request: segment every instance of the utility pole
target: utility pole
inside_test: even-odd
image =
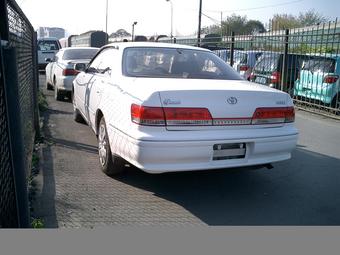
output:
[[[106,25],[105,32],[107,33],[108,18],[108,0],[106,0]]]
[[[200,46],[201,32],[201,22],[202,6],[202,0],[200,0],[199,5],[199,16],[198,29],[197,40],[197,44],[198,48]]]
[[[221,39],[223,36],[223,13],[221,10]]]

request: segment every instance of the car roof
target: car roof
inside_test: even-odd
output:
[[[81,49],[95,49],[99,50],[99,48],[95,47],[65,47],[60,50],[66,50]]]
[[[59,41],[57,38],[53,37],[45,37],[43,38],[39,38],[36,40],[40,41],[49,40],[54,40]]]
[[[208,52],[212,52],[210,50],[203,48],[185,45],[179,44],[164,43],[156,42],[119,42],[117,43],[111,43],[104,46],[103,47],[103,48],[110,47],[119,47],[117,48],[124,50],[122,49],[133,47],[148,47],[167,48],[184,49],[199,50]]]

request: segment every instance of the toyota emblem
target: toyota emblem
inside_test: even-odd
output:
[[[238,101],[236,97],[229,97],[227,100],[228,103],[233,105],[238,103],[236,102]]]

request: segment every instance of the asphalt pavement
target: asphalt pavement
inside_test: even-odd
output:
[[[87,125],[73,122],[71,100],[59,102],[54,100],[53,91],[47,91],[44,87],[43,91],[47,98],[49,108],[43,115],[46,142],[42,149],[41,168],[40,174],[36,178],[38,189],[34,206],[34,215],[43,219],[46,227],[83,227],[90,228],[100,226],[139,226],[144,225],[167,226],[218,225],[340,225],[340,122],[301,111],[297,111],[296,124],[300,132],[298,145],[290,160],[272,164],[274,168],[269,170],[264,168],[256,170],[238,169],[228,169],[179,173],[171,173],[155,175],[145,173],[133,166],[129,167],[124,175],[112,178],[101,172],[97,154],[97,141],[95,135]],[[40,75],[40,85],[45,86],[44,75]]]

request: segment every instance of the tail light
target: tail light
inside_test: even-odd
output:
[[[166,126],[164,125],[172,126],[176,126],[195,125],[199,126],[204,125],[212,125],[212,118],[210,113],[208,109],[204,108],[184,108],[150,107],[133,104],[131,106],[131,117],[132,121],[138,124],[144,125],[159,126]]]
[[[138,124],[145,125],[149,125],[164,126],[165,124],[165,118],[164,113],[162,107],[147,107],[134,104],[132,104],[131,107],[131,117],[132,121]]]
[[[247,71],[249,68],[249,66],[247,65],[241,65],[240,67],[240,71]]]
[[[287,123],[294,122],[295,118],[295,114],[294,107],[284,107],[262,108],[257,108],[252,117],[241,118],[213,119],[208,109],[204,108],[179,108],[175,107],[171,108],[165,107],[151,107],[132,104],[131,107],[131,121],[137,124],[151,126],[225,126],[238,125],[250,125]]]
[[[252,124],[268,124],[283,123],[287,123],[294,122],[295,118],[295,114],[294,107],[277,107],[273,108],[257,108],[253,115],[252,122]]]
[[[338,82],[336,81],[340,78],[339,77],[338,75],[327,75],[326,77],[325,75],[323,82],[326,83],[330,84],[333,83]]]
[[[62,74],[64,76],[73,76],[78,74],[80,72],[74,69],[63,69]]]
[[[166,124],[170,126],[183,125],[212,125],[212,117],[208,109],[204,108],[163,108],[165,113]]]
[[[276,84],[280,83],[281,79],[281,75],[280,72],[275,71],[273,72],[272,73],[270,79],[271,79],[271,83],[275,83]]]

